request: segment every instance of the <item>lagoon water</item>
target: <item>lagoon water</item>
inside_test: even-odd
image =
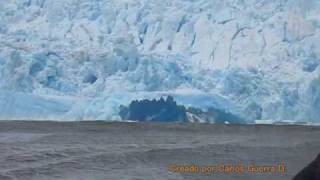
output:
[[[221,180],[255,180],[259,179],[278,180],[290,180],[299,171],[316,157],[320,148],[320,127],[302,126],[244,125],[219,125],[197,124],[166,124],[132,123],[79,122],[38,122],[0,121],[0,180],[7,180],[123,180],[181,180],[185,179],[196,180],[216,179]],[[182,173],[170,172],[169,167],[173,165],[194,165],[201,166],[223,164],[234,165],[241,164],[245,165],[252,164],[259,166],[270,166],[279,163],[285,163],[285,173]]]

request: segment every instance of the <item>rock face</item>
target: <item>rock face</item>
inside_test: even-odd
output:
[[[206,123],[210,122],[215,123],[232,123],[236,124],[245,123],[245,121],[239,117],[233,114],[218,109],[210,108],[206,111],[197,108],[191,107],[186,108],[186,107],[182,105],[178,105],[172,96],[168,96],[166,99],[162,97],[158,100],[157,99],[149,100],[145,99],[140,101],[133,100],[127,107],[122,105],[120,106],[120,110],[119,114],[122,120],[127,120],[153,122],[201,122]]]
[[[156,98],[165,95],[172,95],[177,99],[178,103],[203,109],[214,108],[244,117],[251,122],[257,119],[266,120],[283,120],[304,121],[316,123],[320,118],[317,111],[320,107],[320,44],[320,19],[318,15],[320,11],[320,2],[316,0],[233,0],[218,1],[206,0],[91,0],[1,0],[0,5],[0,91],[10,96],[0,100],[1,109],[18,109],[9,112],[1,110],[0,118],[23,119],[35,118],[46,119],[119,119],[119,104],[127,104],[136,99]],[[42,107],[33,102],[32,97],[45,102],[50,99],[64,108],[64,113],[48,106]],[[27,108],[13,105],[18,104],[32,104]],[[26,102],[21,96],[30,97]],[[48,112],[44,117],[43,112]]]
[[[317,158],[305,168],[296,176],[295,176],[293,180],[320,180],[320,153]]]
[[[154,121],[167,122],[172,122],[177,121],[184,122],[188,122],[187,116],[186,109],[184,106],[180,106],[174,101],[173,97],[169,96],[166,99],[160,98],[160,100],[156,100],[148,101],[150,100],[135,101],[131,102],[129,106],[127,107],[123,107],[125,106],[120,107],[120,115],[123,120],[127,120],[146,121],[150,122]]]

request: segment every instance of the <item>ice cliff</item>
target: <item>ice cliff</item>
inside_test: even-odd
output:
[[[262,120],[286,120],[316,122],[320,122],[320,4],[319,0],[158,0],[0,0],[0,119],[96,120],[119,120],[119,105],[127,105],[134,99],[155,98],[171,94],[180,104],[206,109],[211,107],[233,113],[252,122],[257,119]]]

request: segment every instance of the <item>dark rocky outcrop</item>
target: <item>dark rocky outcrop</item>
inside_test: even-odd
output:
[[[129,120],[147,121],[170,122],[183,122],[187,121],[186,108],[183,106],[177,105],[177,104],[171,96],[169,96],[165,99],[161,97],[160,100],[147,100],[147,99],[139,101],[139,100],[132,101],[128,107],[122,106],[120,106],[120,111],[119,115],[120,115],[122,119]]]
[[[205,111],[201,109],[193,107],[186,107],[182,105],[177,104],[173,97],[169,96],[166,99],[162,97],[158,100],[155,99],[151,100],[143,99],[145,100],[135,100],[130,103],[129,106],[120,106],[120,111],[119,116],[124,120],[146,121],[157,122],[201,122],[220,123],[224,124],[225,123],[235,124],[244,123],[242,119],[235,115],[227,111],[214,108],[209,108]]]

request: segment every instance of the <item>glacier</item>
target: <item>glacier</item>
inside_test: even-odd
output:
[[[171,94],[181,105],[206,109],[211,107],[230,112],[244,118],[249,122],[262,121],[286,121],[320,123],[320,93],[320,0],[187,0],[11,0],[0,0],[0,119],[39,120],[121,120],[119,116],[119,106],[129,104],[132,100],[158,98]]]

